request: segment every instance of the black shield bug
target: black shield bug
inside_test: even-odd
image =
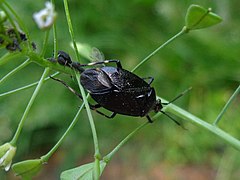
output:
[[[150,77],[146,78],[141,78],[135,74],[122,68],[122,66],[119,60],[106,60],[98,62],[94,62],[87,64],[82,64],[68,60],[71,58],[65,52],[59,51],[60,64],[69,66],[73,68],[81,73],[80,82],[83,87],[91,96],[97,103],[95,106],[90,104],[90,108],[105,116],[105,117],[112,118],[117,114],[121,114],[131,116],[135,116],[146,117],[149,122],[153,122],[148,114],[152,110],[156,112],[161,112],[166,115],[179,125],[181,125],[162,110],[163,106],[173,102],[185,93],[189,89],[182,93],[171,101],[167,103],[162,103],[161,100],[156,98],[156,94],[154,88],[150,86],[154,78]],[[95,68],[85,69],[82,67],[89,66],[94,66],[100,64],[107,64],[110,63],[116,63],[116,67],[108,66],[104,66],[99,68]],[[58,81],[62,83],[75,94],[81,99],[83,97],[61,80],[54,78],[53,79]],[[106,115],[96,109],[102,107],[108,110],[113,112],[110,116]]]

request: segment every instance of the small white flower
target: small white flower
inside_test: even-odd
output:
[[[0,167],[4,168],[6,172],[7,171],[10,169],[13,157],[15,156],[16,151],[16,147],[13,146],[9,143],[5,143],[4,145],[0,146]]]
[[[36,23],[40,29],[46,29],[50,27],[51,27],[55,20],[56,16],[56,12],[54,10],[54,5],[50,2],[46,2],[45,5],[45,9],[42,9],[42,10],[38,12],[33,14],[33,18]]]

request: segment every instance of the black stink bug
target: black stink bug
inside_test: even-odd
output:
[[[80,82],[83,87],[91,96],[97,103],[95,106],[90,104],[90,108],[105,116],[105,117],[112,118],[117,114],[121,114],[131,116],[135,116],[146,117],[149,122],[153,122],[148,114],[152,110],[156,112],[161,112],[166,115],[179,125],[181,125],[162,110],[163,105],[167,105],[182,96],[186,91],[182,93],[171,101],[167,103],[162,103],[161,100],[156,98],[156,94],[154,88],[150,86],[153,81],[152,77],[145,78],[141,78],[133,73],[122,68],[122,66],[119,60],[106,60],[99,62],[94,62],[87,64],[82,64],[74,62],[69,64],[69,57],[64,51],[59,51],[58,57],[61,57],[61,63],[69,66],[73,68],[81,73]],[[105,66],[98,68],[83,69],[83,67],[88,66],[93,66],[99,64],[107,64],[109,63],[116,63],[116,67],[109,66]],[[83,97],[61,80],[54,78],[53,79],[58,81],[62,83],[75,94],[81,99]],[[108,110],[113,112],[110,116],[106,115],[96,109],[102,107]],[[65,63],[64,61],[64,57],[67,57]],[[64,53],[63,55],[60,53]]]

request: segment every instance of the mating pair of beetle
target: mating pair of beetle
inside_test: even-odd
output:
[[[150,86],[153,81],[153,77],[145,78],[141,78],[133,73],[122,68],[122,66],[119,60],[105,60],[91,63],[87,64],[81,64],[77,62],[73,62],[68,54],[62,51],[58,52],[57,62],[62,65],[70,67],[80,72],[81,74],[80,78],[80,82],[84,89],[89,92],[91,96],[97,103],[96,105],[89,104],[91,109],[108,118],[113,118],[117,114],[121,114],[131,116],[135,116],[146,117],[149,122],[153,122],[148,114],[152,109],[156,112],[161,112],[166,115],[176,123],[180,125],[177,121],[163,111],[162,112],[163,105],[167,105],[171,103],[183,95],[186,91],[182,93],[175,98],[171,101],[167,103],[162,103],[161,100],[156,98],[156,94],[154,88]],[[95,68],[85,69],[83,67],[96,65],[101,64],[107,64],[109,63],[116,63],[116,67],[108,66],[103,66],[99,68]],[[60,79],[52,78],[62,83],[70,90],[82,100],[82,96],[79,94]],[[101,107],[113,112],[110,116],[107,115],[97,110],[97,109]]]

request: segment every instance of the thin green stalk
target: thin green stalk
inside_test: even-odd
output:
[[[58,44],[57,37],[57,33],[56,20],[53,25],[53,39],[54,53],[54,57],[56,60],[57,56]],[[55,1],[53,0],[51,0],[52,4],[56,5],[55,4]]]
[[[100,159],[101,157],[99,149],[98,140],[95,126],[89,106],[88,102],[86,98],[85,92],[79,81],[80,78],[79,75],[76,75],[82,96],[83,96],[84,103],[86,108],[89,120],[92,132],[94,144],[95,154],[94,156],[95,158],[94,168],[93,179],[99,179],[100,175]],[[63,0],[64,4],[65,12],[67,20],[69,31],[73,44],[76,56],[78,61],[80,61],[80,58],[74,35],[73,27],[72,26],[71,19],[69,11],[68,4],[67,0]]]
[[[92,176],[93,180],[99,180],[100,178],[101,172],[101,170],[100,167],[101,169],[100,164],[100,158],[96,158],[95,156],[94,167],[93,168],[93,172]]]
[[[74,34],[73,27],[71,21],[71,19],[69,11],[68,4],[67,0],[62,1],[64,2],[65,11],[68,25],[70,36],[71,34],[72,43],[73,41],[73,46],[75,51],[75,55],[76,55],[78,61],[80,61],[80,57],[78,51],[78,50],[75,39]]]
[[[56,60],[57,56],[58,44],[57,38],[57,34],[56,25],[54,22],[53,29],[53,36],[54,50],[54,57]]]
[[[0,93],[0,97],[6,96],[17,92],[20,91],[30,88],[36,86],[39,82],[38,80],[37,82],[29,84],[29,85],[24,86],[20,88],[15,89],[1,94]],[[54,77],[60,73],[58,72],[55,73],[49,76]],[[48,77],[44,79],[44,82],[50,79],[50,77]]]
[[[72,75],[73,71],[70,67],[63,66],[58,63],[54,62],[51,61],[42,57],[40,57],[38,53],[31,51],[26,53],[26,56],[28,56],[32,62],[37,63],[37,64],[46,68],[47,68],[47,67],[52,69],[53,70],[61,72],[67,74]]]
[[[22,69],[30,63],[30,60],[28,59],[25,61],[16,68],[11,71],[0,80],[0,85],[9,78],[20,70]]]
[[[160,50],[166,46],[179,37],[184,34],[188,32],[185,30],[187,30],[185,26],[184,26],[181,31],[167,41],[156,49],[144,59],[132,69],[132,72],[136,71],[138,68],[146,62]]]
[[[233,94],[223,108],[222,111],[221,111],[216,119],[213,124],[215,126],[217,126],[218,123],[222,117],[224,113],[225,113],[229,106],[232,102],[233,100],[237,95],[240,91],[240,85],[239,85],[235,92]]]
[[[45,37],[43,42],[43,46],[42,50],[40,54],[40,57],[44,57],[47,47],[49,35],[50,29],[48,29],[45,33]]]
[[[77,122],[78,121],[78,117],[80,113],[84,106],[84,104],[82,104],[74,118],[70,125],[62,136],[52,149],[45,155],[40,158],[44,161],[42,162],[47,162],[49,159],[54,153],[62,143],[65,138],[69,132],[70,132]]]
[[[48,74],[50,69],[49,68],[45,68],[44,72],[34,92],[29,102],[28,103],[28,104],[20,121],[18,125],[18,127],[13,138],[10,142],[13,146],[16,146],[17,141],[21,132],[25,121],[29,112],[36,97],[39,92],[39,91],[42,86],[44,80],[47,75]]]
[[[91,112],[86,96],[84,89],[81,85],[80,83],[80,79],[79,75],[76,75],[77,80],[79,85],[80,90],[83,97],[83,99],[86,109],[90,125],[92,132],[94,144],[95,153],[94,157],[95,155],[95,162],[96,168],[94,168],[94,169],[96,173],[96,177],[99,177],[100,175],[100,162],[99,160],[101,159],[101,155],[100,154],[98,140],[95,126],[93,118]]]

